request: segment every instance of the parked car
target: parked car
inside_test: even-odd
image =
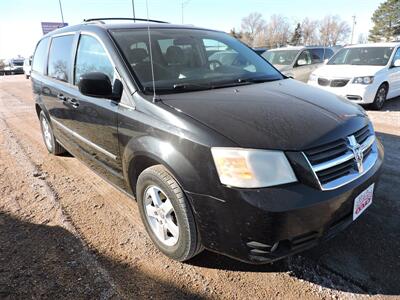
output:
[[[300,81],[307,82],[310,74],[324,63],[324,60],[329,59],[334,53],[333,49],[322,47],[301,47],[288,47],[269,50],[264,56],[266,59],[285,75],[291,77]]]
[[[253,49],[257,54],[262,55],[268,51],[268,48],[262,47],[255,47],[257,48],[253,48]]]
[[[47,34],[39,41],[34,54],[31,77],[44,143],[50,153],[57,155],[67,150],[115,186],[137,200],[141,218],[152,241],[168,257],[181,261],[189,260],[205,248],[249,263],[268,263],[309,248],[334,235],[357,219],[372,202],[374,189],[383,160],[383,149],[363,108],[331,94],[285,77],[265,60],[239,41],[223,32],[180,25],[157,23],[109,23],[94,19],[82,24],[63,28]],[[246,66],[227,66],[209,58],[205,44],[225,45],[219,51],[234,50],[247,61]]]
[[[386,99],[396,97],[400,95],[400,43],[378,43],[372,44],[348,46],[340,50],[335,56],[330,59],[328,63],[314,72],[310,77],[309,84],[323,89],[346,98],[354,103],[363,104],[370,104],[375,109],[382,109]]]
[[[23,67],[24,59],[22,58],[14,58],[9,60],[8,59],[6,67],[4,67],[4,70],[6,74],[10,75],[19,74],[23,74]]]
[[[24,59],[23,67],[23,71],[27,80],[28,79],[30,78],[31,69],[32,57],[31,57]]]

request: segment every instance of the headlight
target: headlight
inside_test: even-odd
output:
[[[358,84],[366,84],[364,85],[372,84],[374,80],[374,77],[372,76],[365,76],[363,77],[355,77],[353,81],[353,83]]]
[[[289,183],[298,181],[284,153],[280,151],[260,150],[233,148],[223,148],[215,147],[211,149],[213,157],[221,183],[229,186],[241,188],[260,188]]]
[[[318,76],[315,74],[311,74],[309,77],[309,81],[316,81]]]

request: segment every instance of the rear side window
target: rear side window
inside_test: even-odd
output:
[[[75,35],[66,35],[64,36],[56,37],[52,39],[49,55],[48,72],[48,76],[62,81],[69,82],[69,76],[71,68],[71,52],[74,36]]]
[[[46,38],[41,40],[37,46],[34,56],[32,68],[32,70],[42,74],[44,73],[44,71],[47,59],[47,58],[48,38]]]
[[[93,72],[100,72],[106,74],[110,78],[110,82],[113,83],[114,79],[114,68],[112,64],[107,55],[106,51],[97,39],[91,36],[87,35],[81,35],[79,42],[76,59],[75,72],[75,86],[79,83],[80,76],[86,73]]]

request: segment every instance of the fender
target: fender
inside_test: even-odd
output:
[[[200,182],[200,177],[196,169],[187,158],[187,157],[176,149],[173,144],[162,140],[152,136],[142,136],[138,138],[132,138],[125,147],[122,154],[122,164],[124,177],[132,193],[136,187],[132,187],[131,168],[136,166],[139,159],[149,159],[160,164],[164,165],[182,186],[183,189],[193,186],[195,184]]]

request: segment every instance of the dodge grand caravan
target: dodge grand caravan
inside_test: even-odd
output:
[[[91,19],[79,25],[63,28],[45,35],[35,49],[31,76],[44,143],[50,153],[57,155],[67,151],[81,160],[102,177],[137,200],[142,220],[152,241],[168,257],[181,261],[190,259],[205,248],[250,263],[268,263],[309,248],[339,232],[357,218],[371,205],[383,158],[383,149],[376,137],[371,123],[362,108],[334,95],[286,77],[244,44],[224,33],[212,30],[154,22],[141,23],[125,22],[113,23]],[[239,66],[208,59],[217,51],[237,52],[242,62]]]

